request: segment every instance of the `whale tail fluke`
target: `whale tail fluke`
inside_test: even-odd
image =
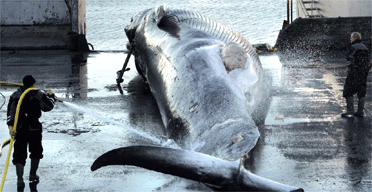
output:
[[[303,191],[302,189],[286,185],[257,176],[244,168],[239,161],[228,161],[204,154],[188,150],[149,146],[133,146],[129,147],[119,148],[108,152],[97,158],[91,167],[92,172],[104,166],[113,165],[132,165],[167,174],[169,174],[204,183],[216,186],[219,186],[227,190],[248,190],[293,191]]]

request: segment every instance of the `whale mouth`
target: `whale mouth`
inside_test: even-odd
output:
[[[124,31],[130,43],[132,43],[135,39],[135,35],[138,27],[141,23],[142,21],[146,16],[149,11],[151,11],[151,9],[149,9],[139,12],[132,17],[129,25],[127,25],[124,29]]]
[[[129,41],[129,45],[130,44],[134,41],[135,38],[136,28],[134,28],[130,25],[128,25],[124,30],[127,37]]]

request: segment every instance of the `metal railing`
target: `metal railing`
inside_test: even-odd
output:
[[[288,23],[292,23],[293,19],[293,0],[287,0],[287,19]]]
[[[300,0],[299,3],[300,6],[302,10],[306,17],[306,18],[323,17],[323,15],[319,13],[321,9],[317,6],[319,2],[315,0]],[[310,6],[307,6],[308,5]]]

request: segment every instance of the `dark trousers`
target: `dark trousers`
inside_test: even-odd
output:
[[[23,128],[22,126],[18,132],[18,129],[16,135],[15,139],[13,157],[13,164],[20,164],[25,165],[27,157],[27,147],[29,147],[30,156],[28,157],[36,159],[42,159],[43,157],[42,136],[42,130],[40,129],[34,130],[32,131],[29,127],[25,126]],[[41,123],[39,126],[40,126],[41,129]]]
[[[355,94],[357,94],[358,99],[365,97],[366,93],[366,89],[367,77],[368,73],[360,73],[358,74],[348,74],[348,75],[345,82],[343,93],[343,97],[348,98],[348,97],[352,97]]]

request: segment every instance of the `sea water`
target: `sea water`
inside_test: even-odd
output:
[[[181,0],[164,0],[160,1],[154,0],[141,1],[123,0],[88,0],[86,3],[87,41],[93,45],[96,50],[126,50],[127,38],[124,32],[124,28],[130,23],[132,16],[141,11],[151,8],[157,7],[163,4],[170,8],[177,9],[185,9],[197,12],[215,21],[228,26],[239,32],[253,44],[265,43],[274,46],[279,33],[282,28],[283,21],[287,19],[287,1],[285,0],[191,0],[187,1]],[[293,18],[296,18],[296,3],[294,6]]]

